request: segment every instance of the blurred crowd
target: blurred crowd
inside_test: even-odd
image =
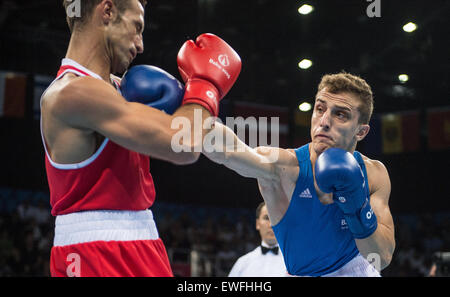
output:
[[[153,210],[160,235],[166,246],[176,276],[192,276],[190,267],[195,257],[196,276],[227,276],[237,258],[250,251],[260,244],[260,239],[255,227],[255,215],[253,209],[226,209],[191,206],[156,204]],[[2,209],[0,219],[0,276],[49,276],[49,259],[53,237],[54,219],[50,214],[50,209],[47,202],[43,200],[35,201],[23,200],[15,208],[7,210]],[[382,271],[382,276],[395,277],[436,276],[433,254],[439,251],[450,251],[450,214],[445,215],[428,214],[403,216],[394,214],[396,229],[396,248],[393,259],[389,267]],[[178,270],[179,265],[184,265],[185,270]]]
[[[415,216],[403,216],[394,217],[395,225],[396,250],[395,250],[391,264],[386,269],[382,271],[382,276],[405,277],[436,276],[442,276],[436,269],[436,265],[435,253],[441,251],[450,252],[450,214],[432,214],[428,213]],[[450,276],[449,274],[444,276]]]
[[[212,212],[202,221],[196,220],[195,211],[184,211],[179,217],[175,217],[168,213],[161,220],[156,219],[160,235],[166,246],[172,263],[187,263],[200,266],[195,276],[227,276],[238,257],[249,252],[262,242],[255,228],[255,215],[252,209],[248,215],[235,216],[222,214],[218,215]],[[198,259],[191,262],[192,251],[196,252]],[[187,276],[180,273],[174,269],[174,275]]]
[[[29,201],[25,200],[12,212],[2,211],[0,218],[0,276],[50,276],[50,270],[49,266],[50,252],[53,240],[54,219],[50,216],[50,210],[44,202],[40,201],[38,205],[32,205]]]

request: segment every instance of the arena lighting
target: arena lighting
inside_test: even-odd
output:
[[[409,76],[406,74],[401,74],[399,75],[398,76],[398,80],[402,83],[404,83],[408,81],[409,80]]]
[[[417,29],[417,25],[416,24],[412,22],[409,22],[403,26],[403,30],[406,32],[410,33],[416,30]]]
[[[298,64],[299,68],[303,69],[307,69],[311,67],[312,65],[312,61],[308,59],[305,59],[301,60]]]
[[[310,13],[314,10],[314,7],[308,4],[304,4],[298,8],[298,12],[303,15],[306,15]]]
[[[312,109],[310,108],[312,107],[310,103],[306,102],[301,103],[298,107],[299,109],[299,110],[303,112],[306,112]]]

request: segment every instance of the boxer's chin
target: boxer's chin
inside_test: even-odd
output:
[[[122,63],[120,63],[117,67],[116,72],[115,70],[115,74],[119,74],[122,75],[128,68],[130,64],[128,61],[122,61]]]
[[[315,152],[317,156],[318,156],[327,149],[331,147],[331,145],[327,143],[323,142],[317,142],[313,141],[312,143],[313,149]]]
[[[112,74],[121,75],[126,71],[131,63],[131,61],[127,58],[123,58],[118,61],[117,61],[112,65],[111,72]]]

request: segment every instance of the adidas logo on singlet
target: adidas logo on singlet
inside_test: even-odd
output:
[[[310,192],[309,188],[306,188],[299,196],[299,197],[304,198],[312,198],[311,192]]]

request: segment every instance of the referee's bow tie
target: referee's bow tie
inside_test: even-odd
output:
[[[273,254],[278,255],[279,248],[280,247],[276,246],[272,248],[268,248],[268,247],[261,246],[261,250],[263,255],[265,255],[267,252],[271,251]]]

